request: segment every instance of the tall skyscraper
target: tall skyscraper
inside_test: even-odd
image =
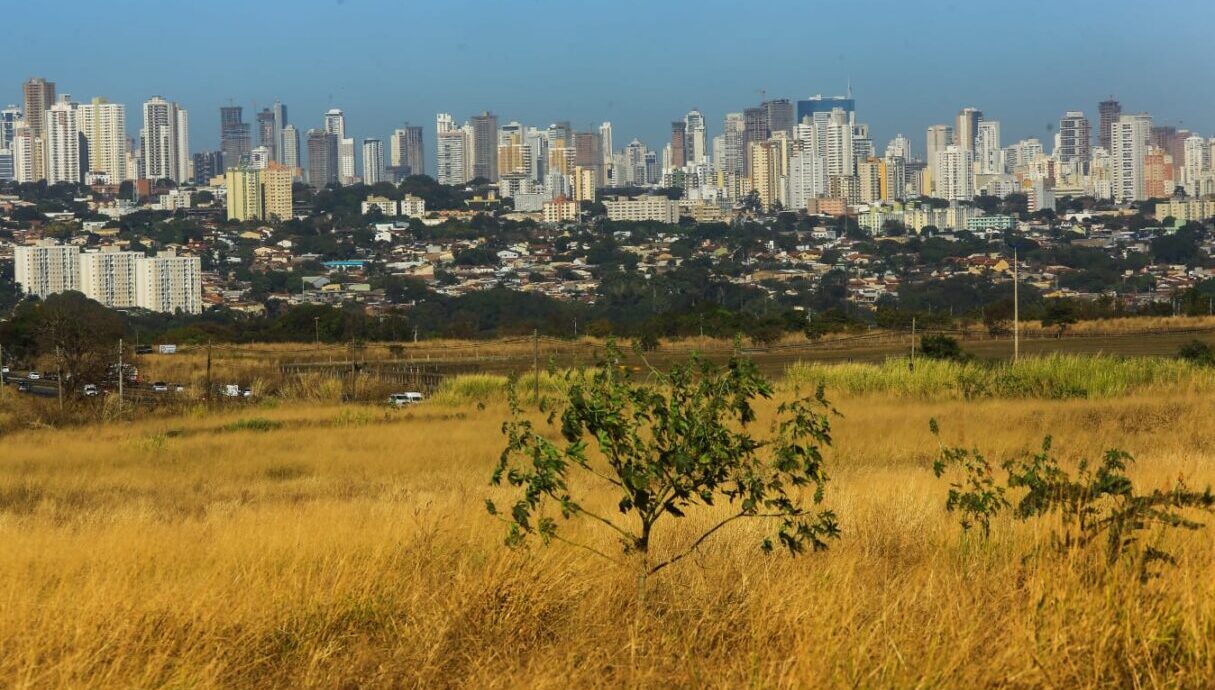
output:
[[[339,182],[344,185],[350,185],[354,183],[356,178],[356,153],[355,140],[350,137],[339,139],[338,146],[338,162]]]
[[[276,125],[276,119],[274,111],[269,108],[265,108],[256,115],[256,120],[258,135],[258,145],[267,149],[269,160],[278,161],[278,151],[280,143],[280,131]]]
[[[302,165],[300,154],[300,138],[298,130],[292,124],[285,124],[282,129],[280,140],[281,145],[279,162],[286,167],[294,170],[297,177]]]
[[[952,201],[968,201],[974,196],[974,187],[972,169],[972,156],[971,152],[958,145],[949,145],[936,154],[938,177],[935,181],[936,197]]]
[[[473,138],[472,146],[473,152],[473,177],[486,179],[491,182],[498,182],[497,148],[498,118],[493,113],[486,111],[471,118]],[[570,144],[568,136],[565,141]]]
[[[276,159],[277,163],[281,161],[284,146],[283,141],[283,131],[288,124],[288,114],[287,107],[276,99],[271,109],[274,125],[274,136]],[[298,132],[297,135],[297,144],[296,149],[298,152]]]
[[[449,185],[462,185],[468,182],[467,172],[468,144],[468,136],[464,130],[455,128],[443,131],[440,119],[440,130],[437,135],[436,160],[436,179],[440,184]]]
[[[1122,109],[1120,102],[1112,98],[1099,103],[1098,107],[1099,119],[1098,144],[1101,148],[1105,149],[1107,153],[1111,151],[1112,142],[1111,137],[1111,131],[1114,123],[1118,120],[1121,115]]]
[[[1091,157],[1091,124],[1083,112],[1075,111],[1069,111],[1061,118],[1059,126],[1059,147],[1056,155],[1062,163],[1068,163],[1079,162],[1086,169]]]
[[[762,107],[745,108],[743,115],[744,124],[743,139],[743,158],[745,167],[744,175],[751,175],[752,156],[750,152],[752,147],[767,140],[771,135],[768,126],[767,114]]]
[[[307,132],[306,141],[308,160],[308,182],[315,188],[319,189],[338,182],[338,139],[335,133],[325,130],[312,129]]]
[[[1122,115],[1110,126],[1110,174],[1113,200],[1122,203],[1147,199],[1147,191],[1144,173],[1144,163],[1148,148],[1152,125],[1152,118],[1148,114]]]
[[[337,108],[333,108],[326,112],[324,119],[324,131],[334,134],[339,140],[345,138],[345,119],[343,111]]]
[[[851,94],[851,88],[847,96],[824,97],[820,94],[809,98],[796,101],[796,124],[802,123],[807,118],[813,120],[815,114],[828,114],[837,108],[843,109],[849,116],[851,120],[855,120],[855,101]]]
[[[423,174],[425,170],[424,157],[423,131],[421,126],[411,126],[407,124],[402,128],[395,130],[390,140],[390,149],[389,156],[390,168],[399,179],[412,175]]]
[[[10,144],[10,149],[13,162],[13,179],[19,183],[28,183],[36,181],[35,173],[36,141],[32,130],[25,121],[19,121],[15,127],[13,139]]]
[[[54,103],[56,99],[56,87],[54,82],[50,82],[41,77],[36,77],[30,79],[23,84],[24,110],[25,121],[30,129],[30,135],[33,139],[34,150],[32,163],[34,179],[39,180],[46,178],[44,158],[43,132],[45,124],[45,114]]]
[[[362,146],[362,158],[363,162],[362,171],[364,184],[371,185],[376,184],[384,180],[385,164],[384,148],[383,143],[380,139],[364,139]]]
[[[983,119],[983,113],[975,108],[968,107],[962,109],[957,116],[957,123],[954,133],[954,143],[964,149],[973,153],[976,151],[978,138],[979,124]]]
[[[974,155],[978,174],[991,175],[1004,173],[1003,154],[1001,145],[1000,122],[992,120],[981,120],[978,125]]]
[[[208,151],[194,154],[192,158],[193,164],[193,180],[196,185],[208,185],[211,179],[224,174],[222,151]]]
[[[671,123],[671,134],[670,145],[671,155],[669,163],[672,168],[681,168],[688,164],[687,147],[687,141],[688,137],[686,121],[675,121]]]
[[[158,95],[143,104],[144,125],[140,134],[140,148],[142,155],[144,176],[150,180],[170,179],[176,182],[183,182],[191,178],[189,171],[191,162],[189,152],[187,111],[175,103],[166,101]]]
[[[9,106],[0,111],[0,149],[11,149],[12,140],[13,140],[17,123],[23,119],[22,110],[16,106]]]
[[[696,164],[703,164],[707,162],[709,155],[705,121],[703,116],[698,110],[694,110],[685,115],[686,133],[685,154],[687,163]]]
[[[934,186],[939,176],[938,163],[938,154],[943,151],[953,143],[953,129],[948,125],[932,125],[927,129],[926,146],[926,156],[930,179]],[[923,190],[927,194],[932,190]]]
[[[81,134],[87,142],[87,171],[92,174],[105,174],[111,184],[118,184],[127,178],[126,163],[126,136],[125,105],[110,103],[103,98],[94,98],[91,103],[79,105],[77,109],[77,116]]]
[[[745,122],[743,113],[728,113],[725,117],[722,138],[722,151],[721,158],[715,162],[719,170],[735,176],[742,176],[747,166],[745,162]]]
[[[241,106],[226,106],[220,108],[220,140],[224,158],[224,166],[231,168],[235,168],[248,161],[252,148],[252,140],[249,123],[243,122],[243,111]]]
[[[612,132],[612,126],[610,122],[605,122],[600,125],[599,130],[601,144],[601,148],[603,155],[603,162],[606,166],[611,164],[613,160],[612,156],[614,152]]]
[[[767,120],[767,126],[770,133],[786,132],[791,138],[794,125],[794,104],[788,99],[782,98],[763,101],[761,106],[765,112]]]
[[[77,113],[76,104],[70,102],[69,96],[65,95],[45,112],[43,129],[45,173],[48,184],[63,182],[80,184],[83,180],[81,167],[80,144],[81,136]]]

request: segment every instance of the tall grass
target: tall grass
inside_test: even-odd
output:
[[[1133,574],[1115,570],[1094,583],[1058,557],[1026,558],[1047,551],[1049,535],[1029,525],[998,518],[989,542],[966,541],[943,507],[945,488],[928,470],[934,446],[926,419],[942,419],[948,436],[1002,457],[1032,449],[1046,431],[1056,434],[1056,450],[1070,459],[1116,445],[1136,454],[1135,480],[1146,488],[1168,485],[1183,473],[1198,487],[1215,479],[1215,447],[1210,438],[1209,399],[1192,393],[1157,392],[1102,400],[909,400],[887,395],[842,400],[828,461],[833,478],[827,501],[843,521],[844,535],[828,552],[795,558],[760,554],[760,529],[740,523],[721,530],[698,555],[652,581],[646,613],[639,615],[633,574],[561,542],[517,552],[502,547],[503,527],[481,509],[482,499],[509,497],[486,483],[503,443],[499,427],[508,410],[498,401],[454,413],[419,406],[399,415],[371,407],[295,404],[256,411],[260,432],[215,433],[251,417],[247,409],[65,429],[26,430],[0,437],[0,684],[6,688],[545,688],[1208,688],[1215,675],[1215,557],[1210,530],[1171,535],[1166,546],[1179,560],[1166,576],[1145,585]],[[687,526],[666,532],[654,548],[685,546],[728,509],[721,506],[690,513]],[[619,543],[589,521],[561,526],[566,537],[618,554]],[[611,510],[618,497],[600,484],[574,484],[588,509]],[[458,385],[457,390],[500,396],[501,379]],[[776,400],[759,405],[760,423],[771,421]],[[360,413],[377,423],[344,423],[343,412]],[[538,430],[556,433],[537,416]]]
[[[1044,357],[1027,358],[1018,363],[953,362],[918,358],[913,369],[907,359],[892,359],[880,364],[852,363],[845,364],[797,363],[787,368],[785,386],[806,388],[822,384],[832,391],[849,395],[877,394],[920,399],[1038,398],[1051,399],[1086,398],[1106,398],[1149,389],[1178,388],[1208,391],[1215,389],[1215,370],[1175,359],[1161,358],[1126,358],[1107,356],[1052,355]]]

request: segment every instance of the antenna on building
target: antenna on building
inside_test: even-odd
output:
[[[853,91],[850,76],[847,79],[847,87],[846,92],[848,100],[853,98]]]

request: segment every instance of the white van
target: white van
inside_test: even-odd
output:
[[[388,404],[395,406],[403,406],[422,402],[424,396],[419,392],[392,393],[388,398]]]

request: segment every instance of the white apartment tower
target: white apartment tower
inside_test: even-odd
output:
[[[80,251],[77,245],[60,245],[51,240],[43,240],[32,246],[17,246],[14,250],[14,278],[26,294],[44,298],[52,294],[80,289],[79,258]]]
[[[61,182],[74,183],[82,183],[80,153],[80,129],[78,121],[76,104],[70,102],[70,97],[66,94],[46,111],[43,132],[45,149],[44,155],[46,178],[49,185]]]
[[[942,151],[937,153],[936,164],[938,175],[935,185],[937,197],[952,201],[967,201],[973,198],[973,192],[974,186],[972,168],[973,157],[970,151],[960,146],[951,144]]]
[[[1151,115],[1143,114],[1121,116],[1111,124],[1111,147],[1110,156],[1112,196],[1114,201],[1122,203],[1145,199],[1144,159],[1148,149],[1152,123]]]
[[[139,307],[158,312],[169,312],[202,313],[201,290],[201,263],[198,257],[177,256],[172,252],[162,252],[154,257],[138,257],[136,263],[137,303]]]
[[[385,162],[383,141],[376,139],[365,139],[362,146],[363,174],[363,182],[368,185],[376,184],[384,180]]]
[[[97,252],[86,252],[79,255],[80,269],[80,290],[88,297],[108,307],[115,308],[128,308],[137,306],[137,261],[145,256],[139,252],[109,251],[104,250]]]
[[[188,118],[186,110],[174,103],[156,96],[143,104],[144,127],[140,131],[140,146],[142,154],[144,177],[153,180],[167,178],[179,183],[190,179],[190,160],[188,138]]]
[[[88,171],[93,174],[105,174],[111,183],[116,184],[127,179],[126,162],[126,133],[125,106],[121,104],[111,103],[102,98],[94,98],[91,103],[78,106],[77,115],[81,133],[88,144]]]

